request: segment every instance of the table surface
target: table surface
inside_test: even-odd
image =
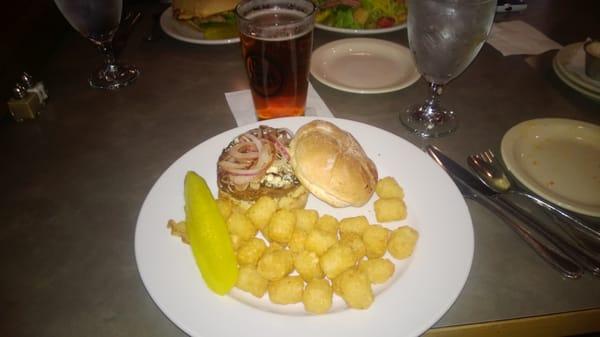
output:
[[[87,74],[101,59],[94,48],[74,32],[69,32],[48,61],[42,78],[50,91],[50,101],[39,119],[23,123],[0,124],[1,171],[0,260],[3,270],[0,276],[0,336],[181,336],[186,335],[165,317],[146,292],[136,268],[133,243],[136,218],[146,195],[160,174],[186,151],[210,137],[236,126],[225,100],[224,93],[248,88],[238,45],[202,46],[183,43],[164,36],[153,42],[144,41],[155,7],[143,7],[144,17],[131,36],[120,59],[137,65],[143,73],[133,86],[117,91],[91,90],[86,83]],[[346,93],[327,87],[313,79],[312,84],[336,117],[356,120],[387,130],[421,147],[432,143],[461,163],[468,155],[489,147],[497,149],[504,133],[518,122],[541,117],[563,117],[600,124],[600,105],[570,89],[555,76],[550,66],[555,50],[536,57],[512,56],[504,57],[487,43],[470,67],[447,87],[443,102],[457,110],[461,124],[457,132],[444,138],[424,140],[410,133],[398,122],[398,112],[410,104],[422,101],[428,91],[423,80],[403,90],[387,94],[365,95]],[[576,281],[564,279],[543,261],[508,227],[477,204],[468,201],[475,233],[475,256],[469,277],[459,299],[433,327],[441,328],[600,308],[600,280],[588,274]],[[600,35],[598,2],[541,2],[531,3],[526,11],[498,19],[525,20],[562,45],[584,40],[590,34]],[[315,31],[315,47],[348,36],[322,31]],[[406,30],[375,36],[407,46]]]

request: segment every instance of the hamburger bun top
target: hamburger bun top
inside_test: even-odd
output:
[[[377,170],[375,165],[352,135],[329,122],[319,120],[315,120],[301,127],[297,132],[290,145],[291,162],[297,178],[313,195],[334,207],[362,206],[370,199],[374,191],[378,178]]]
[[[194,18],[194,17],[203,18],[226,11],[233,10],[237,4],[239,0],[172,0],[172,7],[178,19],[183,20]]]

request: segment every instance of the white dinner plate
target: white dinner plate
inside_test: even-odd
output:
[[[600,126],[575,120],[552,118],[545,118],[526,121],[511,128],[504,136],[501,143],[501,152],[504,162],[511,173],[524,185],[535,193],[564,208],[586,215],[600,217]]]
[[[583,49],[583,42],[578,42],[566,46],[558,51],[554,58],[555,71],[560,72],[566,79],[562,78],[565,82],[569,81],[599,96],[600,96],[600,82],[589,77],[585,72],[585,53]]]
[[[168,7],[163,13],[160,18],[160,25],[163,31],[172,38],[182,41],[195,44],[217,45],[237,43],[241,40],[237,37],[226,39],[210,40],[204,39],[203,34],[186,23],[179,21],[173,17],[172,7]]]
[[[386,28],[366,29],[355,29],[332,27],[332,26],[316,23],[315,26],[316,28],[328,31],[339,33],[354,35],[367,35],[380,34],[392,32],[404,29],[406,28],[406,23],[404,23],[390,27]]]
[[[354,337],[375,336],[379,337],[418,336],[434,324],[451,306],[461,291],[470,270],[474,248],[473,227],[465,201],[448,175],[423,152],[408,142],[390,133],[368,125],[344,119],[326,119],[353,134],[376,164],[381,177],[393,175],[403,187],[409,216],[406,220],[384,224],[390,229],[407,224],[418,230],[420,236],[413,255],[408,260],[396,261],[396,271],[392,279],[385,284],[375,288],[375,301],[368,310],[347,309],[340,298],[335,296],[332,312],[321,315],[305,314],[302,304],[284,305],[271,304],[265,296],[259,300],[235,288],[227,296],[217,296],[206,287],[196,266],[190,247],[171,235],[167,227],[167,221],[184,219],[183,181],[187,171],[194,170],[206,179],[214,194],[217,190],[216,177],[216,162],[223,148],[235,137],[249,129],[257,127],[257,123],[226,131],[196,146],[173,163],[156,182],[145,199],[138,218],[135,234],[135,254],[139,272],[147,290],[160,309],[181,329],[192,336],[213,337],[278,337],[335,336]],[[371,223],[375,223],[373,208],[374,197],[364,207],[335,209],[310,196],[307,207],[340,218],[365,214]],[[259,124],[288,128],[294,131],[315,117],[296,117],[264,121]]]
[[[586,87],[581,85],[580,80],[579,82],[574,80],[568,75],[566,70],[561,67],[555,58],[553,62],[553,68],[557,77],[561,80],[568,86],[577,91],[583,95],[596,101],[600,101],[600,94],[590,90]]]
[[[367,38],[350,38],[333,41],[322,46],[313,52],[311,62],[311,74],[318,80],[326,85],[342,91],[365,94],[385,93],[402,89],[416,82],[420,77],[409,49],[399,44],[383,40]]]

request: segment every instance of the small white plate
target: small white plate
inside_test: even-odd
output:
[[[351,38],[333,41],[320,47],[313,52],[311,63],[311,74],[318,80],[328,86],[344,91],[365,94],[385,93],[399,90],[411,85],[419,79],[420,75],[416,67],[411,53],[409,49],[399,44],[383,40],[367,38]]]
[[[474,250],[474,237],[472,223],[465,201],[454,183],[441,167],[416,146],[393,134],[366,124],[342,119],[326,119],[353,134],[376,165],[380,177],[394,176],[404,188],[408,214],[408,219],[382,224],[391,229],[408,223],[419,231],[419,239],[413,255],[408,259],[400,261],[390,258],[397,265],[393,279],[374,288],[376,299],[368,310],[348,310],[340,297],[335,296],[332,311],[323,315],[312,315],[305,313],[302,304],[276,305],[269,302],[266,294],[261,300],[237,289],[225,296],[218,296],[207,288],[196,266],[190,247],[169,233],[166,224],[169,219],[184,219],[183,181],[187,171],[193,170],[205,178],[212,191],[216,193],[216,162],[222,149],[236,136],[259,125],[288,128],[293,131],[316,118],[306,117],[276,119],[235,128],[210,138],[189,151],[172,164],[156,182],[145,199],[138,218],[135,233],[135,255],[138,269],[146,289],[158,306],[174,323],[191,336],[212,337],[327,337],[334,336],[357,337],[371,336],[384,337],[417,337],[433,325],[454,303],[468,277]],[[373,207],[375,196],[364,207],[332,208],[310,195],[307,208],[316,210],[321,214],[331,214],[339,219],[350,216],[365,215],[371,223],[376,223]]]
[[[600,102],[600,93],[596,93],[588,89],[577,82],[573,81],[567,74],[565,70],[562,70],[561,66],[557,63],[556,58],[553,62],[553,68],[557,77],[565,83],[565,84],[581,94],[589,98]]]
[[[579,213],[596,217],[600,217],[600,126],[575,120],[552,118],[528,120],[510,129],[504,136],[501,143],[501,153],[505,164],[512,174],[524,185],[535,193],[562,207]]]
[[[557,54],[555,55],[554,60],[555,71],[560,72],[563,77],[566,77],[567,83],[568,80],[593,93],[597,96],[600,96],[600,81],[597,81],[589,77],[585,72],[585,53],[583,49],[583,42],[578,42],[566,46],[559,50]]]
[[[386,28],[370,29],[354,29],[342,28],[334,27],[318,23],[315,24],[315,27],[319,29],[340,33],[354,35],[365,35],[380,34],[392,32],[407,28],[406,27],[406,22],[401,24],[394,26]]]
[[[163,31],[172,38],[182,41],[195,44],[214,45],[219,45],[237,43],[241,40],[237,37],[228,39],[210,40],[204,39],[203,34],[186,23],[179,21],[173,17],[172,7],[168,7],[163,13],[160,18],[160,25]]]

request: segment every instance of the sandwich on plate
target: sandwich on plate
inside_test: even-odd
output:
[[[238,36],[235,14],[233,12],[238,2],[237,0],[173,0],[172,3],[173,14],[175,18],[188,24],[202,33],[204,39],[211,40],[234,38]]]

